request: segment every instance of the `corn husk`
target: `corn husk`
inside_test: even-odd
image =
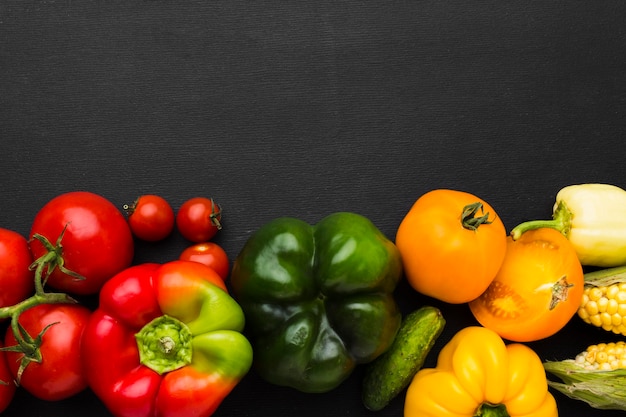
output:
[[[562,382],[548,380],[548,384],[552,388],[573,399],[584,401],[593,408],[602,409],[626,410],[626,369],[619,369],[607,371],[593,370],[586,370],[571,359],[560,361],[544,362],[545,370],[559,378]]]
[[[618,283],[626,282],[626,266],[620,266],[616,267],[601,269],[585,273],[584,275],[585,285],[600,287],[601,286],[609,286],[613,284]]]

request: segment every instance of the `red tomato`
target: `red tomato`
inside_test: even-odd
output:
[[[170,204],[162,197],[155,195],[142,195],[130,206],[123,206],[128,213],[128,220],[132,233],[138,238],[147,241],[154,242],[165,239],[173,230],[175,222],[175,214]]]
[[[52,287],[65,292],[77,294],[96,294],[108,279],[131,264],[134,252],[133,236],[124,215],[108,200],[96,194],[82,191],[64,193],[52,199],[37,214],[31,228],[31,251],[36,259],[50,251],[37,239],[32,236],[36,234],[42,235],[54,246],[62,235],[61,246],[61,254],[64,268],[83,277],[82,279],[69,275],[58,267],[53,270],[48,279],[48,284]]]
[[[227,277],[230,269],[228,256],[222,247],[213,242],[205,242],[201,243],[198,243],[187,248],[180,254],[179,259],[184,260],[198,262],[211,268],[220,275],[221,278],[225,280]]]
[[[24,370],[19,380],[19,385],[34,396],[42,400],[55,401],[68,398],[84,390],[87,386],[81,363],[80,348],[82,333],[88,322],[91,314],[90,310],[80,304],[41,304],[24,311],[19,317],[19,322],[31,337],[36,338],[46,326],[52,324],[43,334],[39,348],[42,358],[40,363],[30,361]],[[7,361],[13,377],[17,378],[21,360],[25,354],[14,352],[6,352]],[[10,326],[5,333],[5,346],[15,346],[17,342]]]
[[[0,413],[2,413],[10,404],[15,394],[16,387],[13,376],[9,368],[5,352],[0,352]],[[0,348],[3,346],[0,344]]]
[[[29,269],[33,259],[26,239],[19,233],[6,229],[0,228],[0,307],[5,307],[14,305],[27,298],[34,292],[34,272]]]
[[[196,197],[188,200],[181,205],[176,217],[176,225],[180,233],[188,240],[198,243],[208,241],[221,229],[221,208],[212,198]]]

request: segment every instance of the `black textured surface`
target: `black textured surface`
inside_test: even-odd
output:
[[[28,2],[8,1],[0,3],[0,226],[27,234],[36,211],[60,192],[82,189],[102,194],[120,207],[144,192],[164,195],[176,209],[185,199],[198,195],[212,196],[224,207],[224,228],[215,240],[234,258],[251,232],[272,218],[289,214],[313,223],[333,211],[348,210],[368,216],[390,239],[414,200],[428,190],[443,187],[465,190],[485,198],[499,213],[509,230],[521,221],[550,215],[555,193],[566,184],[603,181],[625,187],[626,33],[623,23],[626,7],[622,2],[392,2],[278,2],[50,1]],[[251,372],[220,407],[215,416],[370,416],[360,402],[361,369],[338,389],[323,395],[304,394],[266,384]],[[100,402],[88,391],[70,400],[45,404],[20,391],[5,416],[109,415]],[[613,338],[574,319],[559,335],[530,345],[546,360],[570,358],[591,343]],[[406,312],[426,303],[441,306],[448,323],[435,352],[460,328],[474,322],[466,306],[448,306],[415,294],[402,283],[397,299]],[[136,262],[172,260],[188,244],[176,233],[162,244],[138,244]],[[598,411],[556,394],[562,416],[616,416],[622,413]],[[401,416],[403,400],[400,396],[378,416]],[[425,365],[435,364],[432,354]]]

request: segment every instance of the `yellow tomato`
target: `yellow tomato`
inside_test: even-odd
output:
[[[399,226],[396,237],[396,243],[401,255],[407,280],[414,289],[423,294],[450,303],[463,303],[473,300],[482,294],[494,278],[503,260],[506,249],[506,231],[502,221],[493,208],[483,200],[469,193],[445,189],[437,189],[424,194],[416,201]]]
[[[529,342],[545,338],[554,334],[566,325],[576,312],[581,302],[584,286],[583,270],[573,245],[558,231],[548,227],[524,232],[518,240],[508,239],[506,255],[498,274],[485,292],[478,298],[469,304],[471,311],[480,323],[506,339],[519,342]]]

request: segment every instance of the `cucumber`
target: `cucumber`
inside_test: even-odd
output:
[[[388,350],[366,366],[362,387],[362,401],[365,407],[372,411],[378,411],[382,409],[404,389],[408,386],[414,376],[423,365],[427,355],[442,332],[445,325],[445,320],[438,308],[430,306],[424,306],[405,316],[394,340]]]

